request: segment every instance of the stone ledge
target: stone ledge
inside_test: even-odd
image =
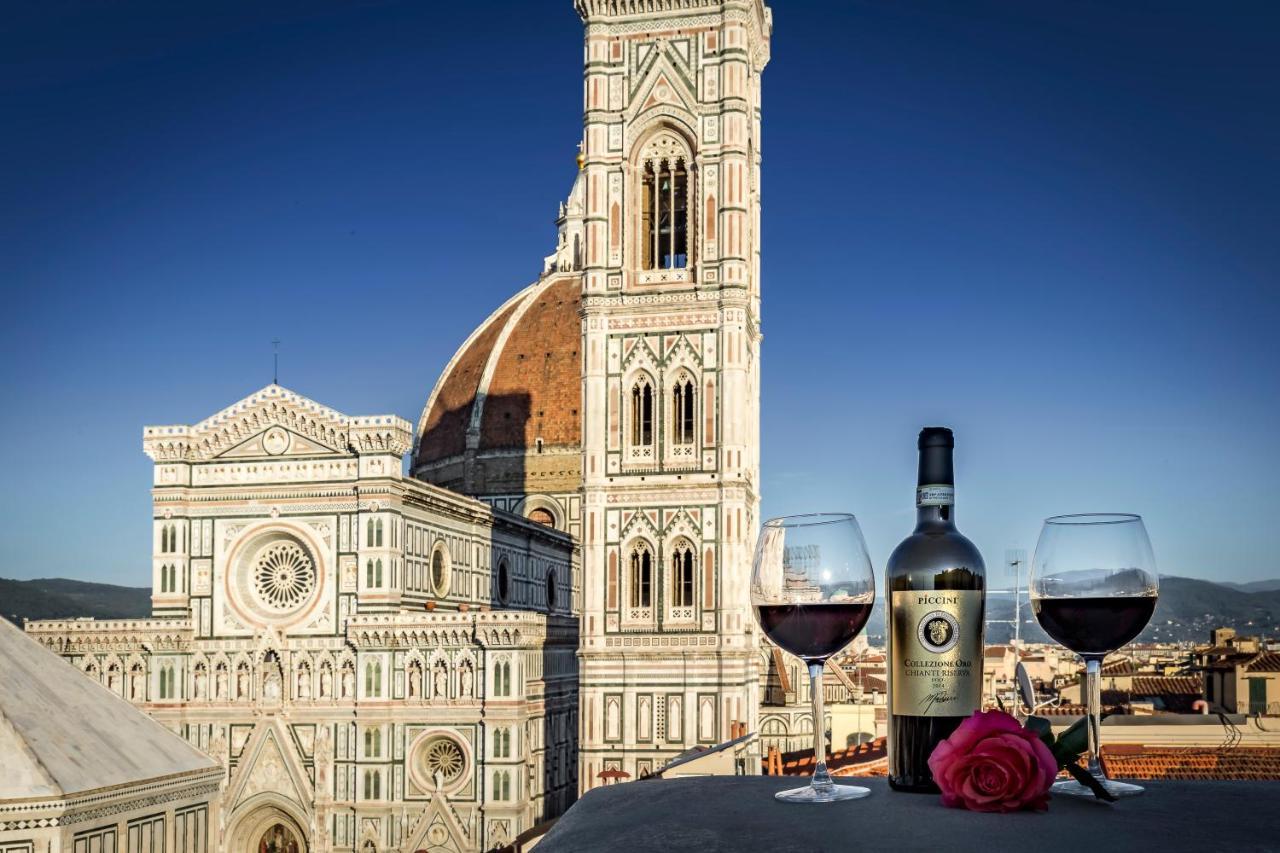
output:
[[[1230,850],[1234,853],[1260,853],[1280,849],[1280,782],[1149,782],[1146,794],[1111,805],[1060,797],[1052,800],[1048,812],[989,815],[942,808],[936,795],[899,794],[889,791],[884,778],[849,780],[873,789],[870,798],[824,805],[786,805],[773,800],[772,793],[807,781],[793,777],[707,777],[691,779],[638,781],[591,790],[566,813],[536,847],[539,853],[586,853],[590,851],[697,851],[701,853],[812,853],[872,850],[962,853],[1019,850],[1037,853],[1125,850],[1193,851]]]

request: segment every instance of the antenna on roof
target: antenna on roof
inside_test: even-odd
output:
[[[278,348],[281,341],[277,337],[271,341],[273,348],[273,384],[278,384]]]

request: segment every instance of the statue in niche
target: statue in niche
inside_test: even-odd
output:
[[[281,696],[281,682],[278,668],[271,666],[265,675],[263,682],[263,696],[268,701],[278,701]]]
[[[113,664],[107,669],[107,680],[106,685],[109,690],[113,692],[118,692],[118,685],[119,669],[117,665]]]
[[[297,695],[299,699],[309,699],[311,696],[311,683],[310,672],[308,668],[304,666],[299,671],[297,677]]]
[[[331,668],[326,665],[321,668],[320,683],[320,694],[321,698],[329,698],[332,694],[332,677]]]
[[[249,688],[249,672],[247,666],[242,665],[237,669],[236,690],[236,698],[241,700],[248,698]]]
[[[458,672],[459,688],[460,695],[464,698],[471,698],[473,689],[473,663],[468,659],[464,658],[459,663],[457,668]]]
[[[433,696],[436,698],[447,698],[447,664],[442,660],[438,660],[433,666]]]
[[[207,674],[205,667],[202,665],[196,667],[194,677],[194,699],[201,700],[206,698]]]
[[[349,665],[343,667],[341,678],[341,693],[343,698],[350,698],[354,693],[354,673]]]
[[[226,700],[227,696],[228,681],[227,672],[225,665],[219,664],[215,671],[215,698],[219,700]]]
[[[409,698],[421,698],[422,692],[422,673],[420,665],[416,662],[412,662],[409,667],[408,692]]]

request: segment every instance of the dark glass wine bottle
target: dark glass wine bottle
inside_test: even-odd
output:
[[[888,723],[889,785],[896,791],[937,792],[927,761],[937,743],[950,735],[981,704],[985,592],[985,567],[977,548],[956,529],[954,514],[953,432],[945,427],[927,427],[920,431],[916,529],[891,553],[886,570],[888,666]]]

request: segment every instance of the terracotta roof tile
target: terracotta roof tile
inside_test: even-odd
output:
[[[887,741],[883,737],[842,750],[832,750],[827,757],[827,767],[833,776],[882,775],[887,774]],[[815,764],[812,749],[782,753],[782,775],[793,776],[808,776],[814,772]]]
[[[1260,652],[1244,667],[1247,672],[1280,672],[1280,653],[1274,652]]]
[[[1199,748],[1176,748],[1123,744],[1109,744],[1102,747],[1101,759],[1108,775],[1116,778],[1200,780],[1280,780],[1280,748],[1269,747]]]

